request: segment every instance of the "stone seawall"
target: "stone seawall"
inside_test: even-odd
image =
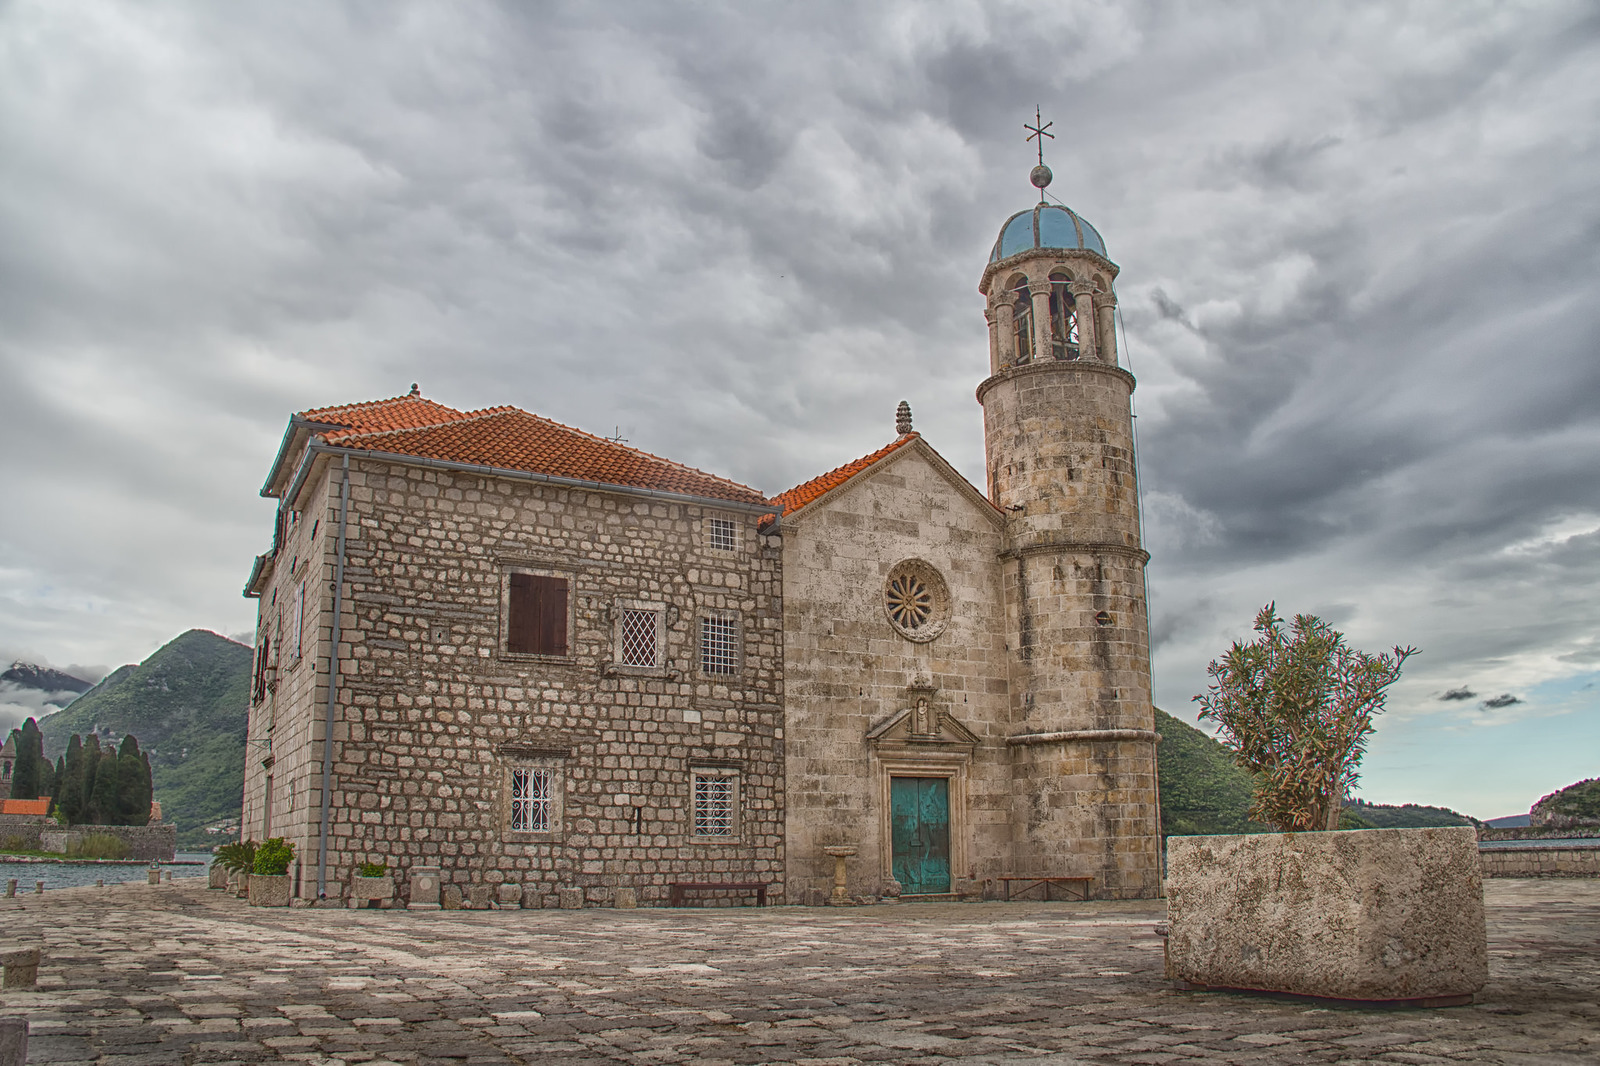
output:
[[[1516,827],[1486,827],[1479,828],[1478,836],[1481,841],[1527,840],[1589,838],[1600,838],[1600,827],[1593,826],[1565,828],[1558,828],[1542,826]]]
[[[1600,878],[1600,847],[1561,848],[1557,847],[1479,849],[1483,877],[1526,878]]]
[[[128,858],[155,861],[172,861],[176,853],[176,827],[171,825],[145,826],[82,826],[63,828],[53,824],[0,826],[0,842],[16,836],[24,848],[65,853],[71,841],[92,834],[115,836],[129,847]]]

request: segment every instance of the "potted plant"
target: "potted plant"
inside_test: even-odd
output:
[[[270,838],[256,848],[254,862],[249,881],[249,902],[253,906],[288,907],[290,898],[290,878],[287,872],[295,854],[294,845],[279,838]]]
[[[235,895],[242,896],[246,894],[249,876],[254,864],[256,845],[251,841],[241,841],[221,845],[216,850],[211,869],[210,887],[230,888]],[[222,872],[221,885],[217,885],[219,868]]]
[[[1487,954],[1480,867],[1473,828],[1336,831],[1342,799],[1353,782],[1373,724],[1413,647],[1374,656],[1349,647],[1343,635],[1315,616],[1301,615],[1286,624],[1269,603],[1255,618],[1256,641],[1235,643],[1223,659],[1211,662],[1209,691],[1196,697],[1203,718],[1219,723],[1222,741],[1257,779],[1249,818],[1278,829],[1279,833],[1168,838],[1168,976],[1190,988],[1220,987],[1294,993],[1327,998],[1441,1004],[1467,1001],[1487,980]]]
[[[385,908],[390,907],[394,894],[394,883],[388,873],[386,864],[366,862],[360,865],[352,877],[349,904],[351,909],[378,904]]]

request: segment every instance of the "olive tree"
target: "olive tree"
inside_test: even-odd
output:
[[[1209,664],[1210,687],[1193,700],[1201,705],[1200,718],[1215,721],[1239,764],[1257,776],[1249,818],[1287,832],[1337,828],[1342,799],[1355,780],[1374,716],[1383,711],[1388,687],[1399,679],[1404,662],[1418,651],[1409,647],[1373,655],[1349,647],[1342,634],[1314,615],[1298,615],[1286,624],[1270,603],[1256,615],[1254,642],[1234,642],[1226,656]]]

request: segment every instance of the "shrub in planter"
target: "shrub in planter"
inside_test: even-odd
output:
[[[290,881],[287,870],[295,855],[295,847],[281,838],[270,838],[256,848],[253,866],[249,879],[249,897],[251,905],[285,907],[289,905]]]
[[[1224,742],[1257,780],[1248,817],[1283,830],[1281,834],[1169,838],[1168,845],[1168,975],[1189,986],[1242,988],[1349,999],[1463,1002],[1486,981],[1486,939],[1475,835],[1471,829],[1337,831],[1343,797],[1352,783],[1376,714],[1414,649],[1395,647],[1391,654],[1370,655],[1348,647],[1342,635],[1313,615],[1299,615],[1286,625],[1270,603],[1256,617],[1254,643],[1236,642],[1224,658],[1210,664],[1211,687],[1198,697],[1202,718],[1218,721]]]
[[[362,863],[352,878],[349,902],[351,908],[356,909],[364,905],[380,904],[384,907],[390,906],[394,895],[394,885],[392,880],[387,874],[387,867],[383,863]]]

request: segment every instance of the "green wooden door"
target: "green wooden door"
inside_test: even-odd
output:
[[[905,894],[944,893],[950,890],[949,801],[947,778],[892,777],[891,784],[892,871]]]

